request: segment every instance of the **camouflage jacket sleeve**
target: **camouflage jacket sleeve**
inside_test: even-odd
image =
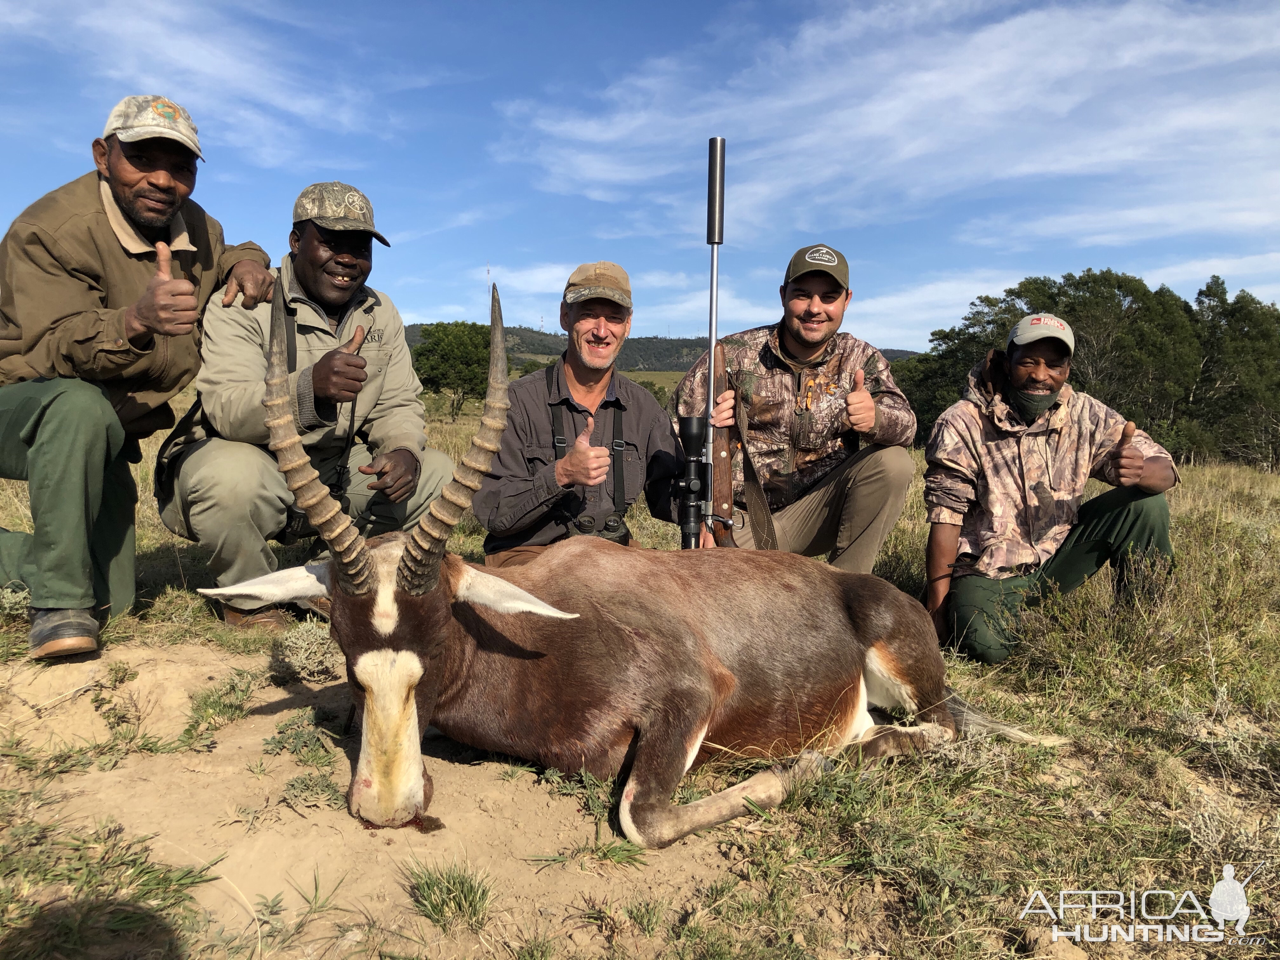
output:
[[[707,385],[708,369],[707,354],[705,350],[674,389],[669,405],[673,412],[672,421],[673,429],[678,429],[677,417],[688,416],[705,415],[707,395]]]
[[[936,422],[926,447],[925,498],[928,522],[961,525],[977,498],[981,467],[977,456],[963,427],[965,418],[961,409],[968,405],[963,402],[950,407]]]
[[[872,394],[876,405],[875,425],[871,433],[863,435],[869,442],[885,446],[899,446],[910,447],[914,441],[917,428],[916,417],[906,397],[897,386],[892,377],[889,363],[879,350],[873,349],[863,364],[864,384]]]

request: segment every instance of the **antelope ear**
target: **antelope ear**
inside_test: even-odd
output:
[[[578,617],[578,614],[563,612],[545,603],[529,593],[497,577],[477,571],[467,565],[459,578],[455,593],[455,600],[491,609],[501,613],[531,613],[554,618],[570,619]]]
[[[289,602],[320,597],[330,596],[332,573],[330,564],[326,562],[286,569],[229,587],[201,589],[197,590],[202,595],[244,606]]]

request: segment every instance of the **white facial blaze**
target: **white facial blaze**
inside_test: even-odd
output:
[[[398,605],[395,599],[396,570],[402,553],[402,544],[393,543],[376,547],[372,552],[376,570],[376,578],[377,588],[374,607],[372,613],[372,626],[381,636],[389,636],[395,629],[398,622]]]
[[[401,825],[421,812],[424,785],[415,697],[416,687],[423,674],[423,665],[418,656],[410,651],[385,649],[363,653],[355,663],[354,675],[365,692],[361,749],[350,798],[351,812],[372,823],[385,826]]]

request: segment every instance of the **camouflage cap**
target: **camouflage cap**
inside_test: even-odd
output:
[[[334,181],[313,184],[304,189],[295,202],[293,213],[293,222],[314,221],[318,226],[331,230],[368,232],[384,245],[389,247],[389,242],[375,229],[372,205],[362,192],[350,185]]]
[[[1073,330],[1066,322],[1050,314],[1035,314],[1024,318],[1010,330],[1007,342],[1006,349],[1015,345],[1020,346],[1046,338],[1055,338],[1063,342],[1067,347],[1069,356],[1073,355],[1075,346]]]
[[[789,262],[784,279],[784,285],[797,277],[810,272],[822,272],[832,277],[845,289],[849,289],[849,273],[847,260],[840,252],[826,245],[818,244],[805,247],[797,250]]]
[[[190,115],[183,107],[164,97],[147,95],[126,96],[111,111],[102,135],[104,139],[114,134],[120,141],[131,142],[152,138],[164,138],[177,141],[193,151],[197,157],[203,159],[195,125]]]
[[[563,300],[567,305],[595,298],[604,298],[616,303],[629,310],[633,308],[629,278],[625,270],[616,263],[602,261],[582,265],[573,271],[566,284]]]

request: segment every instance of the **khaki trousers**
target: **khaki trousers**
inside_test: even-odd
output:
[[[817,487],[795,502],[772,514],[779,550],[812,557],[826,555],[832,565],[843,571],[870,574],[880,550],[900,515],[915,469],[910,453],[903,447],[867,446],[825,477]],[[755,549],[754,537],[748,520],[744,527],[734,531],[735,544],[740,548]]]
[[[192,446],[176,463],[173,500],[161,506],[161,519],[173,533],[198,542],[212,551],[208,566],[219,586],[231,586],[275,571],[278,562],[267,541],[283,532],[293,499],[272,455],[253,445],[214,437]],[[452,476],[454,465],[446,454],[429,448],[425,451],[416,490],[409,498],[394,505],[381,493],[366,489],[377,477],[358,472],[358,467],[367,465],[374,459],[366,446],[356,442],[350,452],[345,493],[348,514],[357,520],[366,537],[402,529],[416,522]],[[311,458],[323,484],[333,485],[337,481],[343,450],[314,453]]]

